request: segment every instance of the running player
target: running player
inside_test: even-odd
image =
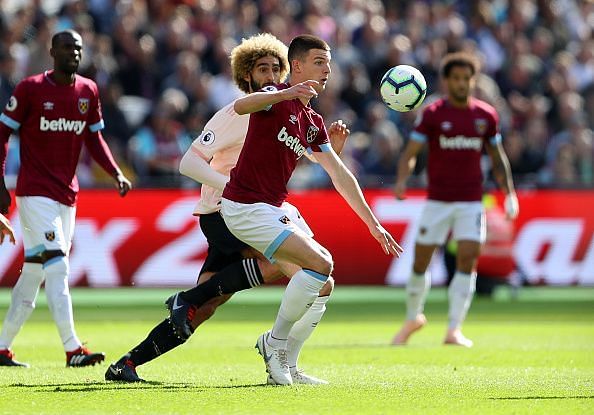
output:
[[[104,360],[104,353],[93,353],[83,346],[74,329],[72,306],[68,283],[69,263],[68,259],[74,228],[78,184],[75,172],[83,143],[100,166],[113,177],[121,196],[125,196],[131,186],[116,164],[100,132],[104,125],[97,87],[93,81],[76,74],[82,55],[82,38],[76,31],[69,30],[56,33],[52,38],[50,53],[54,62],[53,70],[24,79],[17,86],[0,118],[0,213],[7,213],[12,200],[4,182],[4,167],[9,137],[13,130],[19,130],[21,166],[17,181],[16,196],[23,236],[25,256],[21,274],[12,292],[12,300],[4,321],[0,335],[0,366],[27,366],[14,360],[10,347],[15,337],[34,309],[39,288],[44,279],[48,304],[61,338],[66,355],[66,365],[78,367],[93,365]]]
[[[438,100],[423,110],[419,121],[400,159],[394,191],[397,198],[403,198],[406,188],[406,182],[415,166],[417,155],[427,143],[429,149],[428,164],[428,200],[422,215],[415,248],[415,256],[412,275],[407,283],[406,321],[393,340],[393,345],[405,345],[412,334],[427,324],[423,310],[431,280],[427,269],[435,248],[444,243],[450,231],[457,245],[456,271],[448,289],[449,303],[449,323],[444,343],[471,347],[473,342],[463,335],[461,329],[474,294],[476,283],[476,267],[481,245],[485,239],[485,214],[481,201],[483,192],[482,185],[483,178],[480,164],[482,149],[485,148],[491,159],[494,177],[505,194],[505,209],[508,219],[514,219],[518,215],[519,209],[508,161],[502,146],[496,110],[488,104],[470,96],[478,69],[478,64],[472,56],[464,53],[447,54],[442,63],[441,74],[447,88],[447,97]]]

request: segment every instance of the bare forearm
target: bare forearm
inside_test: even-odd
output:
[[[514,193],[515,191],[512,177],[511,168],[508,160],[505,154],[500,154],[499,157],[495,157],[493,160],[493,175],[498,185],[503,191],[506,194]]]
[[[332,181],[336,189],[347,202],[353,210],[368,227],[372,227],[378,225],[379,223],[366,201],[359,185],[355,178],[348,169],[344,168],[334,177],[332,177]]]
[[[397,183],[405,184],[410,176],[416,165],[417,160],[416,156],[410,157],[405,154],[403,154],[398,163],[397,172]]]
[[[263,110],[270,106],[282,101],[285,99],[284,89],[280,91],[268,92],[256,92],[245,96],[235,101],[234,109],[239,115],[249,114]]]

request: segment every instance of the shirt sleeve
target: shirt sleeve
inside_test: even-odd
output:
[[[431,114],[427,107],[418,115],[418,117],[415,122],[415,126],[413,130],[410,135],[410,139],[417,142],[423,143],[427,142],[431,131],[430,126]]]
[[[8,101],[0,117],[0,122],[1,122],[12,130],[18,130],[25,119],[27,114],[29,105],[28,96],[28,82],[21,82],[16,87]]]
[[[311,150],[315,152],[328,152],[332,149],[330,142],[327,130],[321,116],[318,116],[316,120],[315,126],[311,125],[308,127],[306,140],[311,143],[310,146]],[[311,135],[316,135],[312,142]]]
[[[494,146],[502,141],[502,137],[499,130],[499,117],[494,107],[490,113],[490,115],[487,130],[485,136],[488,141]]]
[[[88,124],[90,132],[94,133],[103,129],[105,125],[102,116],[102,112],[101,105],[98,92],[97,86],[94,82],[90,85],[93,92],[90,104],[88,120]]]

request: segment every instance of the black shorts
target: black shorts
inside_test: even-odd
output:
[[[219,212],[200,215],[199,219],[200,227],[208,242],[208,252],[203,266],[200,272],[200,276],[205,272],[217,272],[229,265],[243,259],[242,252],[248,245],[236,238],[229,230]]]

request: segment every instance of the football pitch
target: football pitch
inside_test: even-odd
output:
[[[493,299],[476,298],[465,326],[465,334],[476,343],[472,349],[441,345],[446,324],[447,292],[442,288],[432,290],[426,309],[429,324],[404,347],[392,347],[388,345],[404,316],[404,290],[399,288],[337,286],[324,318],[302,351],[300,365],[306,372],[329,381],[331,385],[282,387],[264,386],[266,376],[262,360],[253,347],[258,335],[271,326],[282,294],[282,287],[262,288],[238,294],[195,334],[185,345],[137,369],[139,374],[150,382],[143,384],[106,383],[103,379],[107,364],[88,368],[65,368],[65,356],[42,293],[34,313],[17,338],[13,347],[18,359],[32,364],[30,369],[0,368],[0,414],[209,414],[222,413],[263,414],[577,414],[594,413],[594,288],[522,288],[514,300],[507,288],[500,288]],[[114,361],[144,338],[152,327],[167,316],[163,302],[174,289],[74,289],[73,294],[77,332],[93,351],[106,351],[108,362]],[[9,302],[10,290],[0,290],[0,316],[4,317]]]

